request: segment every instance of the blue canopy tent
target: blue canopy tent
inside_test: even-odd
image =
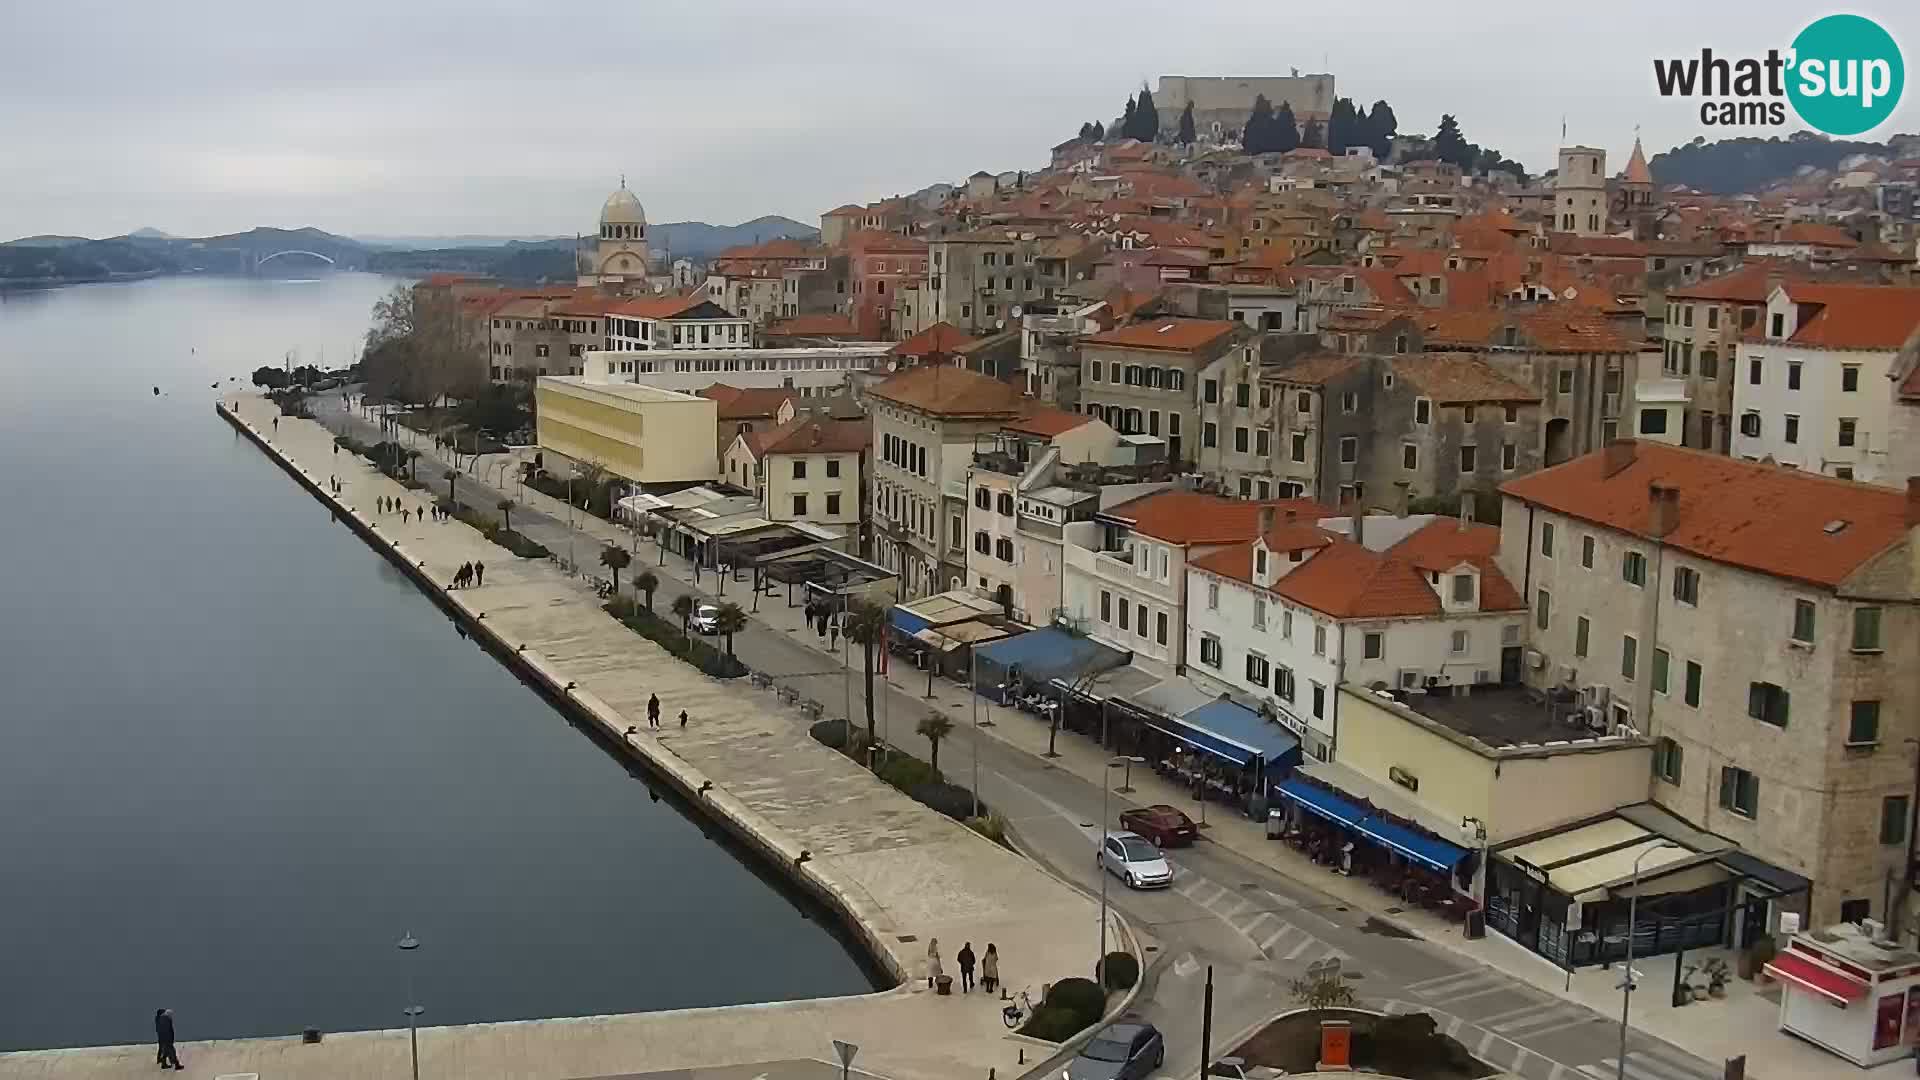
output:
[[[1005,682],[1009,674],[1017,671],[1024,685],[1038,686],[1055,679],[1071,684],[1078,679],[1125,665],[1131,660],[1131,653],[1110,648],[1088,638],[1076,636],[1056,627],[1045,627],[979,647],[975,651],[980,682],[989,687]]]

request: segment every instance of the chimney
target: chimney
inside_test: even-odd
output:
[[[1637,457],[1637,444],[1634,440],[1618,439],[1605,445],[1602,473],[1603,479],[1613,477],[1633,464]]]
[[[1258,512],[1258,535],[1263,537],[1269,534],[1274,526],[1275,508],[1271,505],[1262,505]],[[1289,512],[1289,519],[1293,515]]]
[[[1678,523],[1680,491],[1676,488],[1654,484],[1649,484],[1649,532],[1656,538],[1663,538],[1673,532]]]
[[[1470,490],[1461,491],[1459,498],[1459,527],[1461,531],[1465,531],[1474,523],[1475,511],[1474,492]]]

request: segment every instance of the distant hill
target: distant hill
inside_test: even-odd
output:
[[[372,250],[368,269],[397,274],[421,274],[450,271],[485,275],[516,283],[571,282],[578,274],[574,262],[575,238],[567,237],[543,240],[512,240],[488,247],[449,243],[437,248],[410,250]],[[761,243],[781,237],[813,241],[819,230],[783,216],[766,216],[731,226],[717,226],[702,222],[679,222],[649,225],[648,242],[656,257],[688,258],[706,262],[728,248]]]
[[[58,248],[93,242],[88,237],[42,234],[17,239],[0,243],[0,247],[14,246],[52,248]]]
[[[1797,132],[1786,138],[1745,137],[1708,142],[1702,138],[1654,156],[1648,164],[1657,185],[1682,184],[1704,193],[1729,194],[1760,191],[1777,182],[1791,178],[1803,167],[1833,170],[1842,160],[1858,153],[1892,158],[1895,154],[1889,144],[1832,139],[1812,132]]]

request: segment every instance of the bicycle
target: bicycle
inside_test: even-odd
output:
[[[1010,1029],[1017,1028],[1033,1013],[1034,1009],[1028,990],[1022,989],[1015,997],[1012,1003],[1002,1009],[1003,1024]]]

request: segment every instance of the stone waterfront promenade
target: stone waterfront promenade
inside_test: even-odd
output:
[[[1007,1035],[995,1000],[983,994],[941,997],[920,990],[926,942],[939,937],[948,972],[961,942],[998,944],[1004,980],[1015,989],[1091,972],[1098,935],[1098,905],[1026,861],[899,794],[808,737],[803,717],[739,682],[713,681],[607,617],[589,588],[543,561],[519,560],[459,522],[409,521],[374,509],[382,495],[418,508],[430,500],[376,473],[362,458],[334,451],[330,432],[316,422],[282,418],[275,431],[273,405],[250,393],[227,398],[221,405],[330,504],[429,580],[436,594],[525,674],[565,698],[713,816],[835,909],[903,986],[871,995],[712,1009],[423,1028],[419,1040],[423,1077],[583,1078],[832,1057],[833,1038],[859,1044],[859,1069],[899,1080],[1015,1078],[1035,1067],[1045,1048]],[[179,1044],[190,1076],[257,1073],[262,1080],[389,1078],[408,1073],[408,1035],[402,1030],[328,1034],[319,1045],[303,1045],[297,1036]],[[0,1053],[0,1078],[148,1076],[156,1069],[151,1045]],[[475,560],[486,563],[485,586],[445,591],[456,567]],[[649,731],[644,707],[650,693],[662,699],[663,728]],[[636,958],[635,980],[672,979]],[[619,829],[620,821],[581,822],[583,829]],[[314,528],[338,528],[316,507]],[[342,496],[325,491],[330,475],[344,483]],[[683,731],[674,720],[683,708],[693,719]],[[564,913],[527,912],[534,921]]]

